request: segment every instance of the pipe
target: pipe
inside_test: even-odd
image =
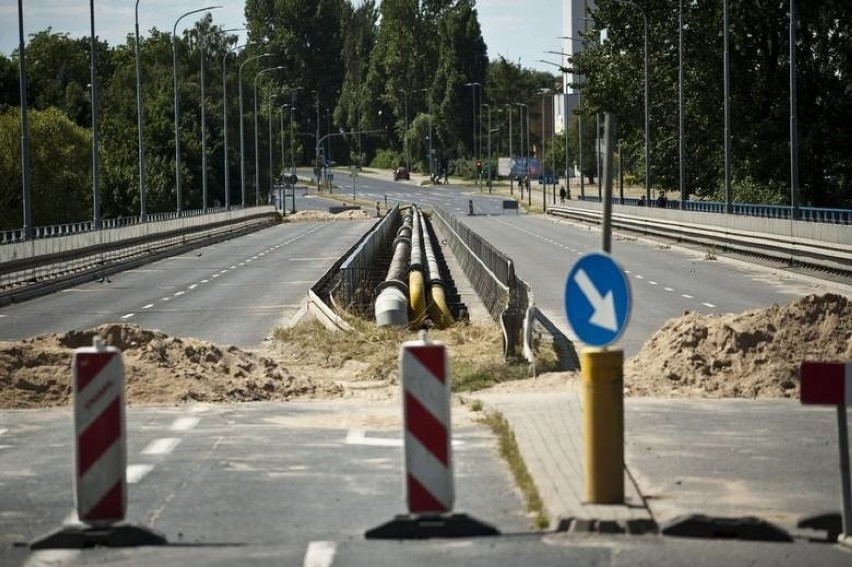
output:
[[[413,228],[410,258],[409,287],[409,302],[411,314],[411,320],[419,324],[424,320],[426,315],[426,296],[423,271],[422,234],[422,226],[418,210],[416,206],[412,206],[413,212]]]
[[[424,249],[428,271],[424,273],[429,286],[431,300],[428,305],[428,310],[430,318],[437,328],[442,329],[449,327],[453,322],[453,318],[446,301],[446,296],[444,286],[444,282],[441,277],[439,267],[434,250],[434,244],[423,220],[420,225],[424,228]],[[422,212],[418,211],[421,216],[422,219]]]
[[[410,210],[406,215],[394,241],[394,253],[385,280],[376,289],[376,299],[374,303],[374,310],[377,326],[408,326],[408,287],[403,280],[408,268],[408,260],[410,255],[412,223],[412,215]]]

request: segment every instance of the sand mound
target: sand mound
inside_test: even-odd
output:
[[[798,398],[798,370],[803,360],[836,361],[852,360],[852,301],[843,296],[828,294],[823,296],[810,295],[788,305],[750,311],[741,314],[707,315],[691,313],[669,321],[647,341],[639,353],[627,361],[625,368],[625,394],[634,396],[693,397]]]
[[[240,349],[234,346],[222,347],[201,340],[174,338],[160,332],[147,330],[132,325],[110,324],[82,331],[43,335],[17,342],[0,342],[0,408],[31,408],[69,404],[71,392],[71,358],[75,348],[91,345],[94,335],[100,335],[106,343],[122,349],[125,367],[127,401],[131,404],[184,402],[188,401],[227,402],[270,400],[286,400],[296,397],[328,397],[343,394],[339,386],[292,375],[270,358]]]
[[[347,220],[361,220],[370,218],[370,212],[360,209],[358,210],[349,210],[338,213],[331,213],[326,211],[310,210],[287,214],[286,219],[291,222],[306,221],[324,221]]]

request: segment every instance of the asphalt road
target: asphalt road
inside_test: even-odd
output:
[[[237,239],[226,241],[119,273],[102,282],[95,281],[33,300],[0,308],[0,340],[16,340],[39,334],[88,328],[109,322],[125,322],[163,331],[170,335],[200,338],[222,344],[233,344],[243,347],[256,347],[277,327],[290,318],[304,304],[307,289],[350,247],[372,226],[374,220],[346,222],[302,222],[281,224]]]

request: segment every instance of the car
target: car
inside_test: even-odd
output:
[[[408,170],[404,167],[398,167],[394,172],[394,181],[401,179],[410,180],[410,175]]]

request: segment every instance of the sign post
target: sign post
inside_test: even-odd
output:
[[[852,478],[850,478],[850,465],[848,435],[848,426],[846,406],[852,404],[852,362],[840,363],[804,361],[800,369],[800,397],[802,405],[832,405],[836,407],[838,431],[839,456],[841,483],[843,530],[837,541],[852,547]]]
[[[621,267],[606,253],[591,253],[582,257],[568,273],[565,290],[565,305],[568,321],[578,338],[589,346],[581,350],[581,365],[583,381],[585,487],[587,501],[602,504],[616,504],[624,502],[624,434],[623,401],[623,351],[607,349],[621,336],[628,322],[631,306],[631,297],[629,283]]]

